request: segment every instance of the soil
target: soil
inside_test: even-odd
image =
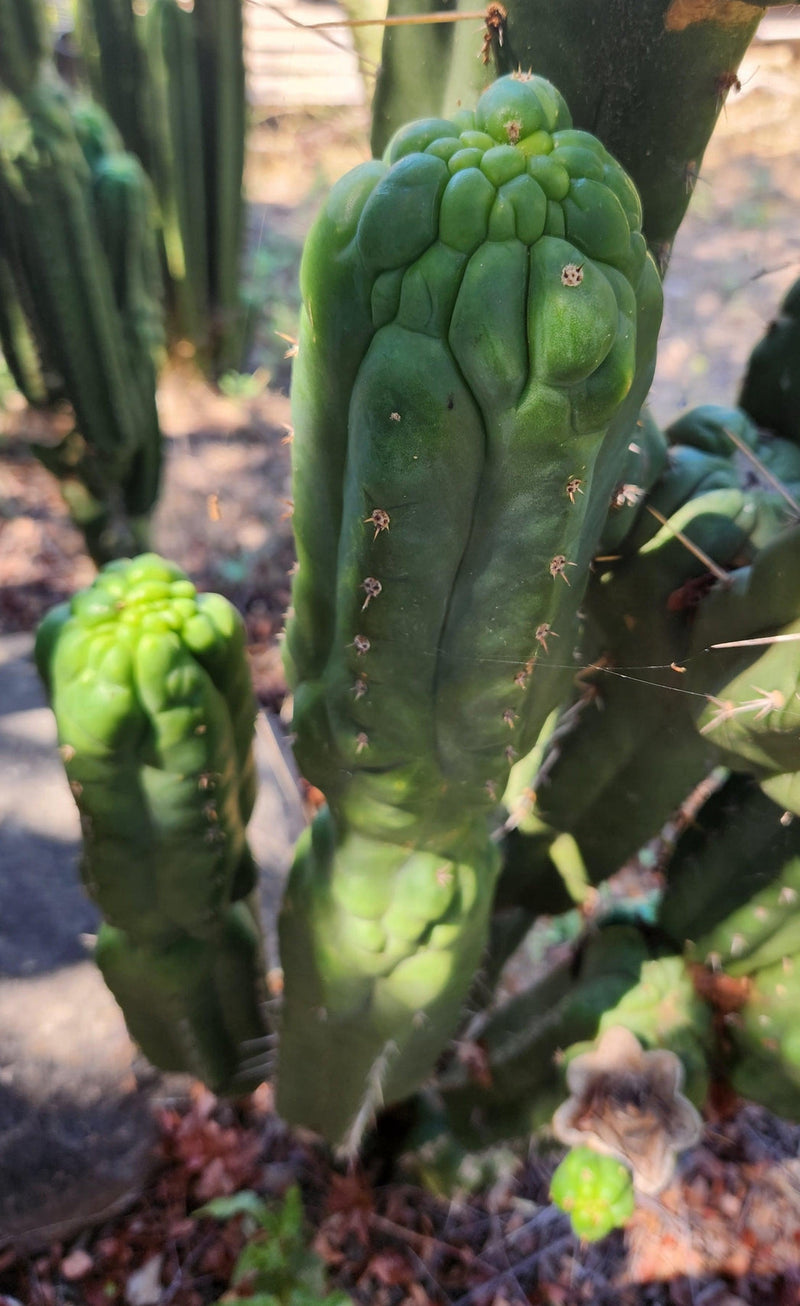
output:
[[[200,1201],[248,1185],[277,1198],[297,1179],[316,1234],[316,1247],[333,1276],[359,1302],[390,1306],[444,1301],[467,1306],[513,1303],[673,1303],[677,1306],[798,1306],[800,1295],[800,1130],[754,1107],[723,1101],[709,1117],[703,1142],[688,1154],[662,1197],[640,1203],[628,1228],[592,1248],[578,1245],[547,1199],[547,1185],[557,1157],[534,1153],[479,1196],[445,1202],[406,1182],[386,1183],[378,1168],[344,1173],[312,1144],[288,1134],[271,1111],[267,1086],[252,1100],[233,1109],[198,1091],[188,1110],[163,1112],[157,1168],[129,1214],[33,1256],[8,1251],[0,1256],[0,1304],[145,1303],[203,1306],[223,1293],[243,1237],[240,1226],[221,1230],[189,1217]],[[272,333],[293,334],[297,249],[328,182],[366,155],[366,111],[352,108],[335,113],[270,115],[254,132],[247,175],[251,207],[250,289],[253,305],[255,378],[228,377],[225,395],[204,385],[186,363],[169,367],[158,398],[168,447],[166,479],[154,530],[154,546],[185,567],[200,586],[225,592],[246,616],[255,683],[262,702],[279,711],[286,694],[276,641],[288,599],[292,559],[287,342]],[[756,45],[740,71],[741,93],[732,93],[704,163],[666,282],[666,317],[652,402],[662,423],[698,402],[734,402],[742,367],[788,285],[800,274],[800,172],[797,168],[800,62],[796,46]],[[93,571],[51,479],[30,452],[41,426],[12,398],[1,418],[4,441],[0,458],[0,632],[31,630],[48,607],[91,581]],[[156,1295],[136,1297],[130,1282],[148,1265]]]

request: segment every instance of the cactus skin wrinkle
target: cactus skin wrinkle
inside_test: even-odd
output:
[[[462,865],[471,865],[483,883],[478,899],[487,903],[497,858],[487,847],[486,818],[516,756],[530,748],[563,686],[562,660],[531,634],[545,624],[567,645],[627,441],[651,377],[662,300],[659,278],[641,235],[641,210],[633,185],[594,137],[573,131],[561,95],[541,78],[507,77],[494,84],[470,113],[412,124],[396,135],[383,162],[364,163],[335,186],[308,240],[301,273],[304,307],[293,384],[294,519],[299,563],[286,642],[286,669],[295,697],[296,752],[302,771],[326,795],[332,812],[318,841],[299,853],[281,929],[287,1003],[280,1080],[281,1109],[295,1121],[311,1090],[297,1082],[304,1065],[314,1064],[321,1084],[347,1030],[357,1024],[365,1059],[382,1066],[393,1028],[374,1013],[373,961],[352,975],[360,1004],[341,1004],[333,985],[322,1022],[299,997],[324,945],[307,923],[328,917],[316,898],[333,899],[357,839],[375,840],[375,880],[386,878],[380,859],[439,856],[458,882]],[[447,992],[430,1030],[424,1012],[398,1045],[394,1065],[407,1060],[418,1082],[456,1024],[460,999],[474,971],[475,930],[468,914],[466,953],[453,950]],[[327,1107],[310,1108],[305,1120],[335,1139],[358,1111],[364,1079],[355,1069]],[[417,931],[395,963],[398,1002],[416,1014]]]
[[[244,900],[254,891],[256,871],[244,834],[256,794],[252,742],[255,705],[245,653],[243,627],[236,611],[220,595],[200,594],[176,565],[151,554],[107,565],[91,587],[51,612],[39,628],[34,653],[54,711],[65,769],[82,818],[84,884],[106,919],[97,959],[145,1054],[166,1069],[184,1069],[206,1080],[217,1092],[238,1087],[250,1061],[250,1087],[264,1077],[264,1023],[259,1013],[264,981],[257,922]],[[250,1045],[237,1057],[236,1049],[243,1039]]]

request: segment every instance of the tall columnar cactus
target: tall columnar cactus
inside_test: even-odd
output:
[[[119,126],[128,147],[136,152],[151,177],[158,199],[173,335],[194,344],[199,365],[215,374],[241,365],[244,344],[239,291],[244,230],[243,187],[246,110],[242,0],[199,0],[189,9],[174,0],[152,0],[143,13],[128,0],[81,0],[79,38],[95,91]]]
[[[336,1139],[357,1116],[370,1074],[387,1101],[406,1093],[426,1073],[449,1034],[480,954],[496,861],[486,822],[516,754],[530,748],[564,685],[563,661],[548,642],[550,632],[569,644],[595,547],[652,369],[661,302],[659,279],[641,236],[638,196],[624,173],[593,136],[574,131],[560,93],[540,78],[508,77],[451,121],[423,120],[398,133],[383,163],[364,164],[336,185],[308,241],[301,276],[305,304],[293,389],[295,522],[299,564],[286,643],[286,667],[295,695],[296,754],[306,776],[326,793],[330,809],[298,853],[281,922],[287,997],[279,1084],[282,1110]],[[333,954],[351,955],[345,979]],[[342,1056],[352,1037],[359,1056]]]
[[[148,517],[158,494],[161,438],[155,401],[155,364],[161,309],[152,268],[157,257],[152,226],[152,200],[148,181],[133,159],[121,153],[118,135],[99,109],[87,114],[76,102],[50,66],[43,63],[38,77],[18,98],[0,82],[0,109],[5,127],[0,163],[0,244],[2,251],[0,334],[16,379],[31,402],[45,405],[66,396],[73,407],[77,429],[57,447],[38,450],[43,461],[59,477],[68,506],[98,564],[121,553],[136,551],[147,539]],[[0,0],[0,14],[14,10],[13,0]]]
[[[154,162],[157,109],[149,92],[144,50],[141,42],[140,24],[130,0],[76,0],[75,8],[78,43],[93,96],[104,105],[120,131],[126,150],[134,153],[149,171]]]
[[[241,366],[243,343],[240,289],[244,228],[243,181],[247,119],[244,53],[243,6],[240,0],[195,0],[194,10],[197,38],[199,75],[202,93],[201,113],[204,142],[203,174],[208,218],[209,276],[212,309],[214,316],[212,346],[217,370]]]
[[[37,79],[42,61],[48,56],[51,47],[43,5],[32,0],[5,0],[0,9],[0,82],[15,95],[24,95],[32,86]]]
[[[143,1050],[156,1064],[197,1074],[218,1091],[256,1085],[265,1075],[266,1034],[261,1009],[264,981],[256,917],[247,904],[257,876],[244,831],[256,796],[252,740],[255,706],[245,654],[243,627],[234,609],[218,595],[200,594],[180,569],[151,554],[106,566],[92,586],[49,614],[37,633],[36,659],[56,716],[62,758],[82,818],[84,883],[106,919],[98,943],[98,962]]]
[[[481,39],[473,20],[443,25],[387,27],[374,106],[373,147],[379,153],[396,128],[420,111],[448,116],[462,99],[467,102],[495,76],[525,68],[555,81],[568,99],[576,126],[596,133],[631,174],[643,198],[647,240],[664,262],[695,185],[706,146],[729,92],[737,86],[737,69],[764,12],[764,6],[733,0],[639,0],[633,17],[627,0],[606,0],[600,11],[594,0],[564,0],[555,8],[548,0],[507,0],[488,28],[485,62],[479,59]],[[440,8],[436,0],[390,0],[389,14],[429,14]],[[463,0],[455,8],[466,12],[475,7]]]

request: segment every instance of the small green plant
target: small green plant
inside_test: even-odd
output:
[[[584,1242],[597,1241],[616,1228],[622,1227],[633,1213],[635,1203],[631,1171],[618,1160],[598,1153],[587,1147],[578,1147],[571,1150],[557,1168],[551,1182],[550,1195],[554,1203],[568,1214],[574,1231]]]
[[[219,1220],[241,1219],[247,1242],[238,1259],[231,1278],[232,1293],[226,1293],[221,1301],[225,1303],[247,1302],[251,1306],[352,1306],[351,1298],[342,1291],[327,1292],[325,1268],[321,1259],[307,1244],[304,1227],[302,1201],[299,1188],[294,1184],[286,1193],[281,1205],[273,1210],[253,1191],[245,1190],[231,1196],[214,1199],[195,1212],[197,1218],[209,1217]]]

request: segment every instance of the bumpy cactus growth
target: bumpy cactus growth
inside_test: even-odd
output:
[[[214,594],[200,594],[180,569],[151,554],[107,566],[91,587],[49,614],[37,634],[36,659],[56,716],[61,752],[83,824],[83,881],[107,920],[98,942],[98,961],[143,1050],[157,1065],[194,1072],[217,1090],[253,1086],[264,1077],[263,968],[256,919],[245,903],[255,884],[255,867],[244,835],[255,797],[252,737],[255,709],[240,619],[227,601]]]
[[[287,638],[286,666],[295,694],[296,753],[304,773],[325,792],[331,807],[293,869],[282,925],[286,1010],[280,1085],[282,1110],[337,1138],[356,1117],[370,1068],[397,1060],[398,1071],[381,1069],[379,1090],[389,1101],[421,1079],[453,1027],[481,947],[496,861],[485,822],[517,753],[530,748],[564,684],[563,659],[552,659],[551,631],[568,640],[632,425],[650,380],[661,305],[660,282],[641,236],[639,197],[621,169],[592,136],[573,130],[564,100],[548,82],[523,76],[503,78],[451,121],[423,120],[398,132],[383,163],[368,163],[337,183],[308,241],[301,277],[305,303],[293,389],[295,520],[299,565]],[[361,1052],[335,1081],[327,1067],[351,1036]],[[353,949],[346,984],[340,984],[327,950]],[[418,886],[412,919],[395,930],[409,879]],[[392,994],[390,1011],[378,997],[377,976]],[[304,1067],[319,1068],[312,1085]]]
[[[738,86],[737,69],[763,15],[764,6],[734,0],[638,0],[633,13],[627,0],[604,0],[601,10],[593,0],[505,0],[505,5],[489,6],[483,60],[480,33],[473,21],[386,28],[373,115],[373,147],[379,153],[394,130],[416,112],[449,115],[460,102],[469,103],[495,76],[523,68],[553,80],[567,98],[576,125],[596,133],[632,176],[644,201],[646,237],[663,266],[691,196],[710,135],[729,94]],[[411,14],[430,15],[443,8],[436,0],[389,0],[389,15]],[[466,15],[474,6],[468,0],[452,6]]]
[[[579,1147],[571,1150],[557,1168],[551,1182],[550,1195],[555,1204],[568,1213],[575,1234],[584,1241],[595,1241],[607,1235],[613,1229],[623,1226],[633,1213],[635,1201],[630,1171],[625,1165],[611,1157],[603,1156],[587,1147]]]

